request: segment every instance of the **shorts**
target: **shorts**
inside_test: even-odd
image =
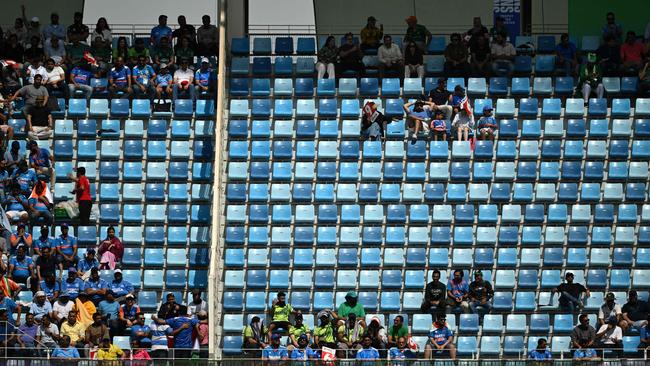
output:
[[[7,216],[11,219],[9,220],[14,220],[18,219],[23,215],[28,215],[27,211],[6,211]]]
[[[640,320],[638,321],[634,321],[631,325],[631,327],[640,328],[641,328],[647,325],[648,321],[646,320]]]
[[[281,328],[287,330],[288,330],[291,324],[287,321],[273,321],[269,324],[271,324],[275,325],[275,329]]]
[[[489,127],[485,127],[487,128],[482,128],[481,127],[480,132],[494,133],[494,129]]]

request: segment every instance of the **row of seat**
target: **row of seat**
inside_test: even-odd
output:
[[[76,156],[76,160],[96,160],[98,151],[100,161],[122,158],[126,160],[164,160],[168,159],[177,160],[186,160],[190,157],[194,160],[212,160],[214,156],[214,150],[212,141],[196,140],[190,145],[190,141],[174,141],[168,142],[164,140],[149,140],[145,143],[142,139],[124,140],[103,140],[98,143],[96,140],[77,140],[75,148],[73,139],[55,139],[54,144],[54,157],[58,160],[71,160]]]
[[[230,96],[235,97],[268,97],[272,95],[276,97],[313,97],[315,92],[318,97],[329,97],[333,96],[346,97],[355,96],[376,97],[380,96],[385,97],[409,96],[416,97],[425,94],[436,88],[439,77],[413,78],[381,78],[339,78],[337,89],[336,79],[319,79],[315,82],[312,77],[285,78],[275,78],[272,85],[270,78],[243,78],[238,77],[230,79]],[[468,94],[474,96],[486,96],[499,97],[504,96],[523,97],[534,96],[538,97],[559,96],[571,96],[574,92],[575,81],[573,77],[537,77],[533,78],[532,85],[529,77],[492,77],[488,79],[472,77],[467,79],[467,86],[465,79],[460,77],[449,77],[447,81],[447,90],[452,93],[456,85],[460,85],[467,90]],[[602,81],[608,97],[622,94],[637,94],[638,82],[638,77],[604,77]]]
[[[384,229],[373,225],[360,227],[360,226],[299,226],[292,227],[274,226],[270,228],[266,226],[239,226],[229,225],[225,227],[224,239],[226,246],[242,246],[246,244],[256,246],[278,245],[282,246],[295,245],[316,245],[320,247],[334,246],[338,243],[342,245],[357,245],[361,243],[365,245],[403,246],[407,243],[414,246],[439,245],[449,245],[453,242],[457,245],[470,246],[474,243],[478,246],[514,246],[519,245],[537,247],[543,244],[553,246],[567,244],[577,246],[602,246],[639,244],[644,246],[650,244],[650,226],[640,226],[635,234],[635,226],[617,226],[613,229],[609,226],[571,226],[567,228],[563,226],[546,226],[543,233],[541,226],[526,225],[520,229],[516,222],[508,226],[502,225],[498,228],[486,226],[477,226],[474,233],[472,226],[412,226],[388,226]]]
[[[148,225],[143,228],[142,226],[124,226],[116,225],[112,226],[116,232],[116,236],[120,238],[123,244],[130,245],[142,244],[145,246],[161,246],[165,244],[176,246],[189,246],[193,247],[197,246],[208,245],[210,238],[210,228],[206,226],[197,226],[193,225],[189,227],[183,226],[158,226]],[[108,226],[101,226],[98,231],[97,226],[78,226],[76,229],[76,234],[79,244],[86,246],[90,246],[97,245],[99,238],[105,235]],[[55,234],[60,235],[60,227],[56,225]],[[78,250],[85,250],[83,247]]]
[[[68,109],[64,108],[68,117],[75,118],[97,117],[104,118],[110,116],[114,118],[126,118],[130,117],[139,118],[150,118],[152,115],[152,106],[149,99],[134,99],[132,109],[128,99],[111,99],[109,108],[109,100],[105,99],[90,99],[89,104],[86,99],[81,98],[77,99],[70,99],[68,102]],[[173,113],[174,117],[189,118],[205,118],[214,116],[215,110],[214,100],[206,100],[200,99],[196,100],[196,109],[192,100],[186,99],[177,99],[174,103]],[[172,112],[153,112],[153,116],[163,116],[172,115]]]
[[[147,224],[162,223],[185,223],[189,220],[191,224],[201,224],[205,225],[211,223],[210,211],[211,206],[207,204],[200,205],[196,204],[191,204],[189,208],[187,204],[144,204],[146,205],[131,203],[120,204],[118,203],[101,203],[99,207],[100,211],[99,220],[106,223],[115,223],[119,222],[128,223],[143,223]]]
[[[213,176],[213,164],[209,162],[196,162],[190,163],[186,161],[172,161],[168,163],[162,162],[150,162],[146,163],[131,161],[124,161],[122,164],[117,161],[102,161],[98,163],[91,161],[79,162],[79,166],[85,167],[89,180],[94,181],[97,176],[97,165],[99,165],[99,179],[102,183],[109,182],[114,182],[119,180],[136,182],[144,180],[149,181],[186,181],[190,179],[194,182],[201,182],[210,181]],[[70,161],[56,161],[54,164],[57,179],[69,180],[67,175],[74,172],[74,168],[78,165]]]
[[[164,249],[160,248],[145,248],[142,251],[140,247],[125,247],[122,263],[125,268],[135,267],[139,268],[143,266],[155,268],[170,267],[180,266],[185,267],[189,265],[192,269],[198,266],[206,267],[208,264],[208,250],[206,247],[198,248],[171,248]]]
[[[99,121],[94,119],[81,119],[76,121],[69,119],[56,119],[54,123],[54,137],[61,138],[97,139],[97,131],[101,129],[101,139],[112,139],[124,137],[141,138],[145,135],[147,139],[164,139],[168,137],[174,140],[193,139],[206,139],[214,136],[215,125],[213,120],[181,120],[151,119],[145,122],[141,119],[128,119],[123,122],[115,119],[104,119]],[[23,131],[25,120],[17,119],[10,119],[8,124],[14,128],[14,135]]]

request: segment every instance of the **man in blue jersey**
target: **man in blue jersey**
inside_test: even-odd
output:
[[[66,280],[62,284],[62,290],[67,292],[71,300],[75,301],[78,296],[79,296],[80,292],[84,291],[85,284],[81,279],[77,277],[77,269],[74,267],[68,267],[68,276]]]
[[[358,350],[356,356],[356,360],[378,360],[380,356],[378,350],[372,346],[372,338],[368,335],[364,335],[362,341],[362,349]]]
[[[397,360],[412,359],[416,358],[416,354],[407,346],[407,342],[405,337],[399,337],[397,340],[396,347],[390,348],[388,354],[390,360]],[[393,365],[403,365],[403,363],[392,362]]]
[[[88,101],[91,97],[93,92],[93,88],[90,84],[90,81],[93,75],[87,62],[82,61],[73,68],[70,72],[68,87],[69,89],[69,94],[72,98],[74,96],[76,91],[80,91]]]
[[[134,93],[136,98],[144,98],[153,100],[153,95],[155,91],[154,82],[156,75],[152,66],[147,64],[147,57],[141,54],[138,58],[137,64],[133,67],[132,74],[132,82]]]
[[[599,359],[595,350],[589,346],[589,340],[582,339],[580,343],[581,348],[575,350],[574,352],[573,359],[577,361],[591,361]]]
[[[49,236],[49,227],[46,225],[42,225],[40,231],[40,236],[33,241],[33,246],[34,255],[40,256],[43,248],[47,247],[51,249],[55,249],[55,239]]]
[[[124,64],[124,60],[122,57],[118,57],[114,62],[114,66],[109,73],[108,84],[112,99],[125,98],[130,98],[133,91],[131,84],[131,70]]]
[[[320,358],[318,352],[313,350],[309,345],[309,340],[307,334],[303,334],[297,339],[298,347],[292,349],[290,356],[291,360],[299,360],[316,359]]]
[[[447,327],[446,318],[446,314],[442,313],[439,313],[436,318],[429,333],[429,340],[425,346],[424,359],[430,359],[434,352],[438,354],[448,349],[451,359],[456,359],[456,349],[453,343],[453,332]]]
[[[95,248],[89,248],[86,252],[84,258],[79,261],[77,266],[79,278],[89,278],[90,273],[87,273],[94,268],[99,268],[99,262],[95,256]]]
[[[529,352],[528,357],[529,360],[544,361],[548,361],[552,360],[552,356],[551,352],[547,348],[547,339],[543,338],[538,339],[537,347]]]
[[[96,304],[98,304],[102,301],[109,291],[109,286],[108,282],[100,278],[99,271],[97,267],[93,267],[90,271],[90,277],[85,281],[84,291],[90,296],[92,301]]]
[[[37,175],[33,169],[29,169],[27,162],[28,161],[22,160],[18,163],[18,166],[11,175],[16,184],[18,184],[20,188],[20,192],[25,195],[30,195],[33,187],[37,180]]]
[[[195,88],[195,96],[200,97],[202,96],[213,95],[216,90],[216,76],[214,72],[210,67],[209,59],[206,57],[201,57],[201,66],[195,73],[194,81],[196,85]]]
[[[117,300],[120,301],[124,299],[119,299],[128,295],[133,295],[134,289],[133,285],[128,281],[123,279],[122,273],[122,269],[114,269],[114,279],[109,285],[109,289],[112,290]]]
[[[25,255],[26,249],[26,245],[19,245],[16,252],[16,256],[12,257],[9,261],[8,272],[11,279],[18,283],[26,284],[29,277],[35,278],[34,273],[34,266],[33,261],[31,257]]]
[[[173,329],[171,333],[174,337],[174,358],[182,359],[186,359],[191,357],[193,345],[192,336],[193,331],[198,323],[198,319],[189,317],[185,309],[186,314],[177,317],[171,318],[165,320],[152,316],[152,319],[159,324],[167,324]],[[286,348],[285,350],[285,359],[286,357]]]
[[[61,285],[56,279],[55,272],[48,272],[40,283],[38,288],[45,293],[48,301],[53,302],[57,300],[61,291]]]
[[[67,223],[63,223],[61,226],[61,235],[56,238],[57,259],[63,266],[65,268],[75,267],[78,261],[77,252],[77,240],[75,236],[69,235],[69,227]]]
[[[161,39],[165,38],[171,41],[172,37],[172,32],[171,28],[167,26],[167,15],[160,15],[158,19],[159,23],[157,26],[152,28],[150,36],[151,36],[151,41],[152,45],[158,45]]]
[[[269,345],[263,350],[262,355],[262,359],[268,361],[273,361],[286,360],[288,357],[288,353],[285,347],[280,345],[281,335],[276,333],[271,336],[271,341]]]

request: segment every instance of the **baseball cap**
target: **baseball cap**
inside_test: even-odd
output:
[[[94,248],[91,248],[87,250],[86,253],[89,254],[95,254],[96,252]]]
[[[61,228],[67,228],[70,226],[66,223],[62,223],[61,226]]]
[[[271,338],[273,339],[271,340],[277,340],[281,339],[281,338],[280,334],[276,333],[274,333]]]
[[[44,291],[38,291],[35,293],[35,297],[45,297],[46,295]]]
[[[481,270],[476,270],[478,271],[475,271],[474,275],[475,277],[480,275],[481,277],[483,274]]]
[[[169,66],[165,63],[161,63],[160,65],[160,69],[163,69],[168,67]]]
[[[483,112],[485,112],[492,111],[493,109],[492,107],[488,106],[484,106],[483,108]]]
[[[77,269],[74,267],[69,267],[68,270],[69,273],[77,273]]]
[[[134,299],[134,296],[131,294],[127,294],[125,297],[125,299]]]
[[[307,335],[303,333],[303,334],[300,335],[299,339],[302,340],[306,340],[308,339]]]
[[[36,16],[35,16],[31,18],[31,22],[35,23],[39,23],[40,21],[40,19]]]
[[[357,293],[354,291],[351,291],[347,292],[347,293],[345,297],[356,298],[358,297]]]
[[[607,293],[607,294],[605,298],[607,300],[615,300],[616,298],[615,294],[611,292]]]
[[[209,59],[206,57],[202,57],[201,59],[201,63],[209,63]]]
[[[117,273],[121,274],[122,272],[122,270],[120,269],[115,269],[114,272],[114,274],[118,274]]]

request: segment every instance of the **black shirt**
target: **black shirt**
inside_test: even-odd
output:
[[[446,90],[447,89],[441,91],[436,88],[429,92],[429,99],[434,103],[437,105],[442,105],[447,104],[448,101],[449,103],[449,98],[451,94],[451,93]]]
[[[48,117],[51,113],[47,107],[33,107],[30,112],[32,126],[44,127],[48,127]]]
[[[67,29],[68,38],[71,34],[78,35],[89,33],[89,29],[86,25],[82,24],[71,24]],[[82,41],[86,41],[85,39],[83,40],[79,40]]]
[[[407,65],[423,65],[423,55],[422,51],[418,48],[416,46],[416,50],[413,54],[410,50],[408,50],[404,53],[405,63]]]
[[[57,262],[55,257],[51,255],[47,259],[43,256],[42,255],[37,258],[36,263],[37,267],[40,267],[40,271],[41,277],[45,277],[48,273],[51,273],[56,274]]]
[[[443,301],[446,297],[447,287],[442,282],[438,281],[437,282],[431,281],[426,285],[425,292],[425,302],[429,303],[431,301]]]
[[[486,43],[482,45],[476,44],[471,47],[471,52],[473,60],[473,61],[480,62],[484,62],[487,58],[491,51],[489,45]]]
[[[30,47],[24,51],[24,57],[25,59],[30,61],[34,59],[35,58],[43,59],[44,55],[44,51],[42,47]]]
[[[586,288],[581,284],[577,283],[563,283],[557,287],[559,293],[564,292],[565,292],[577,299],[580,295],[582,292],[586,292]],[[564,296],[560,296],[560,303],[564,304],[564,303],[568,302],[568,299],[564,299]]]
[[[3,58],[8,60],[12,60],[21,63],[23,62],[24,49],[22,45],[18,44],[14,47],[7,43],[4,48],[2,54],[3,52]]]
[[[637,300],[636,304],[632,304],[629,302],[624,305],[622,309],[622,313],[627,313],[628,318],[634,321],[646,320],[648,315],[649,309],[647,301]]]
[[[488,301],[493,295],[493,290],[491,284],[487,281],[481,281],[480,283],[477,281],[472,281],[469,286],[469,291],[470,297],[479,300],[487,299]]]

